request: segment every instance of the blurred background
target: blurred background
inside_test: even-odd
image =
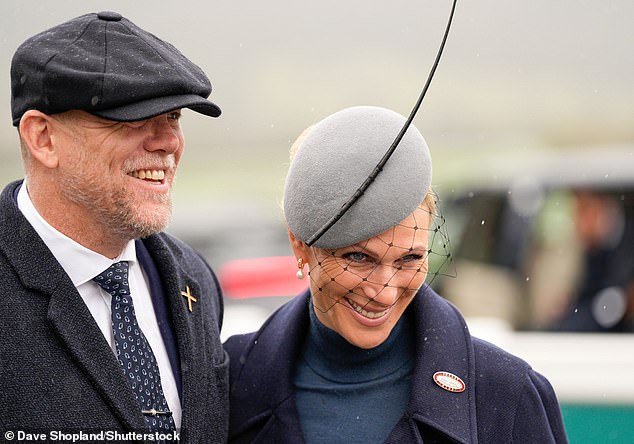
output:
[[[629,442],[634,433],[634,386],[626,380],[615,388],[609,373],[595,396],[579,396],[583,381],[569,388],[570,372],[547,372],[565,349],[572,353],[566,363],[575,362],[574,352],[620,371],[634,371],[634,360],[615,350],[634,346],[630,335],[607,335],[609,342],[586,348],[596,335],[562,334],[552,341],[564,340],[554,356],[530,331],[631,332],[634,288],[633,194],[634,190],[634,3],[628,0],[480,1],[459,2],[445,53],[425,101],[414,122],[427,139],[434,159],[434,187],[439,195],[453,249],[455,277],[434,281],[434,286],[465,312],[473,329],[526,357],[551,378],[560,396],[576,401],[564,411],[572,442]],[[14,49],[27,37],[75,16],[101,10],[115,10],[179,48],[209,75],[214,89],[210,98],[224,110],[220,119],[211,119],[186,111],[182,121],[187,141],[175,192],[175,209],[170,231],[199,248],[222,278],[228,298],[224,334],[255,329],[267,314],[298,289],[279,205],[291,143],[305,127],[344,107],[363,104],[385,106],[408,115],[433,63],[452,2],[399,0],[388,2],[351,1],[184,1],[169,4],[152,1],[56,1],[33,5],[17,0],[3,0],[1,16],[0,81],[0,174],[4,182],[22,177],[16,131],[11,125],[9,66]],[[601,421],[613,430],[609,440],[582,441],[592,436],[580,416],[598,400],[616,405]],[[602,371],[584,361],[577,366],[589,372]],[[524,351],[523,338],[532,344]]]

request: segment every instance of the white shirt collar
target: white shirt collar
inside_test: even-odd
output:
[[[134,240],[130,240],[117,258],[111,259],[85,247],[60,232],[50,225],[39,213],[33,204],[27,192],[27,185],[25,180],[18,193],[17,199],[19,209],[35,230],[61,265],[76,287],[90,280],[116,262],[123,261],[136,262],[136,249]]]

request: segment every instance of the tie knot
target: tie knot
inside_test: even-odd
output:
[[[107,269],[92,279],[96,283],[112,296],[121,295],[130,295],[128,280],[128,272],[129,266],[127,261],[122,261],[113,264]]]

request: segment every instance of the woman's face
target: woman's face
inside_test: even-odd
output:
[[[293,244],[297,258],[302,257],[309,267],[310,288],[317,317],[325,325],[338,333],[354,346],[367,349],[375,347],[384,342],[426,278],[428,267],[428,236],[431,218],[425,203],[400,223],[381,234],[351,246],[332,250],[308,247],[295,239]]]

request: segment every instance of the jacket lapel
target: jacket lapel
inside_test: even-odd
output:
[[[208,402],[194,393],[210,393],[207,389],[208,378],[213,364],[205,340],[206,334],[203,322],[202,302],[199,297],[203,294],[196,280],[182,269],[179,264],[183,261],[182,257],[175,256],[159,236],[151,236],[143,241],[154,261],[162,282],[163,289],[174,327],[180,361],[181,379],[182,383],[181,404],[183,413],[181,427],[182,432],[181,439],[187,442],[199,442],[205,438],[198,435],[200,428],[197,423],[206,416],[206,404],[200,404],[201,401]],[[198,302],[192,302],[192,310],[190,313],[188,299],[181,293],[186,293],[189,287],[189,294],[196,298]]]
[[[53,330],[80,368],[95,387],[127,429],[144,429],[144,421],[132,392],[127,384],[125,377],[113,353],[75,287],[60,265],[19,210],[13,196],[20,182],[16,182],[7,186],[0,197],[0,248],[19,276],[25,287],[40,293],[49,298],[48,312],[47,316]]]
[[[300,444],[304,442],[298,415],[295,405],[293,393],[293,373],[295,364],[299,357],[309,322],[307,306],[309,293],[305,292],[281,308],[267,327],[259,331],[244,352],[245,364],[241,369],[236,382],[242,378],[249,382],[249,389],[241,392],[233,391],[232,400],[240,409],[231,409],[231,434],[238,434],[261,422],[267,422],[265,434],[258,436],[258,442],[284,442],[284,437],[293,436],[293,442]]]
[[[412,305],[415,311],[417,355],[414,379],[412,383],[412,392],[408,409],[408,416],[414,420],[451,438],[457,442],[467,444],[477,444],[475,397],[476,381],[473,345],[466,325],[458,310],[430,289],[420,291]],[[440,371],[452,373],[462,379],[465,385],[465,391],[457,393],[442,388],[434,382],[434,374]],[[410,434],[415,432],[412,428],[408,427]],[[404,427],[399,423],[398,428]]]
[[[115,414],[121,419],[127,429],[134,430],[144,430],[145,426],[144,420],[139,410],[138,404],[126,380],[119,364],[88,309],[72,284],[57,282],[61,284],[50,292],[50,300],[48,314],[48,319],[60,339],[74,358],[77,364],[93,382],[98,392],[105,398]],[[47,293],[41,286],[38,290]]]

